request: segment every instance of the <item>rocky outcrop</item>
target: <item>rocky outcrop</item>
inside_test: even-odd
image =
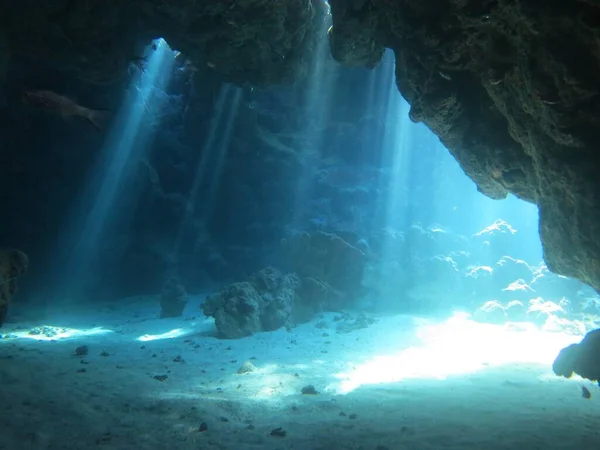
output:
[[[28,256],[19,250],[9,249],[0,250],[0,327],[3,324],[7,317],[9,305],[16,292],[18,278],[26,272],[28,265]]]
[[[184,287],[176,277],[172,277],[167,280],[160,296],[160,318],[168,318],[179,317],[183,315],[183,312],[188,301],[188,297]]]
[[[194,65],[210,67],[228,81],[258,85],[293,82],[304,77],[309,66],[308,60],[313,52],[318,31],[322,29],[325,7],[324,1],[290,0],[275,2],[264,0],[238,0],[231,2],[216,0],[198,2],[184,1],[139,0],[124,2],[53,0],[36,5],[18,0],[10,0],[0,4],[0,31],[5,30],[9,45],[4,47],[0,36],[0,68],[8,47],[14,56],[36,59],[55,67],[76,72],[80,77],[97,82],[109,82],[125,75],[129,64],[139,62],[143,48],[152,39],[162,37],[174,48],[186,55]]]
[[[481,2],[457,0],[408,2],[397,0],[331,0],[334,27],[329,31],[333,56],[343,64],[368,66],[379,60],[385,47],[393,49],[396,56],[396,73],[398,88],[411,105],[410,115],[413,121],[424,123],[436,133],[483,193],[498,200],[511,193],[540,207],[540,228],[547,264],[553,271],[575,277],[600,289],[600,191],[598,173],[600,165],[595,146],[599,139],[600,101],[597,80],[599,76],[600,9],[597,3],[583,0],[565,3],[508,0]]]
[[[320,310],[339,311],[352,305],[363,293],[362,285],[363,275],[368,259],[365,253],[358,248],[350,244],[337,235],[320,231],[316,231],[312,233],[304,232],[295,234],[283,239],[281,243],[282,247],[284,266],[294,273],[301,279],[301,288],[300,294],[311,311]]]
[[[204,314],[214,318],[217,329],[222,337],[231,339],[244,337],[262,331],[272,331],[289,324],[295,299],[295,292],[299,280],[293,275],[286,275],[274,268],[268,267],[249,277],[246,281],[233,283],[221,290],[218,294],[208,297],[202,307]]]
[[[324,311],[341,311],[347,308],[352,308],[363,293],[362,284],[362,276],[368,260],[364,253],[338,236],[331,234],[318,231],[312,233],[299,233],[282,240],[282,267],[292,272],[286,274],[272,267],[266,267],[242,282],[235,282],[227,286],[215,295],[208,297],[202,307],[204,314],[214,318],[217,329],[222,336],[228,338],[238,338],[262,331],[272,331],[284,326],[292,326],[312,319],[316,313]]]
[[[600,328],[587,333],[580,343],[571,345],[561,350],[553,364],[553,370],[556,375],[570,378],[574,373],[584,378],[594,381],[600,381],[600,361],[598,356],[600,352]]]

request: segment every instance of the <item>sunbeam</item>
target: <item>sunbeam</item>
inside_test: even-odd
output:
[[[187,233],[192,222],[197,221],[203,224],[211,218],[224,164],[228,153],[232,137],[232,132],[239,110],[242,94],[242,89],[225,83],[220,89],[214,108],[214,114],[210,123],[206,138],[201,148],[191,188],[188,197],[189,204],[179,229],[175,242],[174,252],[176,256],[180,251]]]
[[[294,230],[300,230],[302,221],[306,219],[307,209],[307,200],[313,195],[315,184],[315,164],[323,155],[323,146],[327,135],[330,131],[326,127],[330,114],[336,86],[337,69],[330,64],[331,58],[326,37],[327,31],[331,24],[331,18],[328,14],[320,25],[319,36],[323,36],[317,41],[317,45],[312,62],[315,66],[309,74],[302,93],[300,110],[304,117],[304,124],[302,131],[304,146],[295,150],[299,153],[298,157],[303,163],[299,172],[294,175],[296,179],[295,198],[292,211],[292,220],[289,226]]]
[[[148,64],[134,76],[131,82],[130,95],[125,97],[124,103],[116,115],[99,156],[97,165],[83,196],[81,205],[74,214],[73,224],[69,229],[69,237],[74,237],[76,241],[70,255],[66,278],[63,283],[64,288],[77,290],[92,271],[93,263],[102,245],[102,233],[108,222],[118,220],[123,211],[112,211],[118,196],[123,194],[128,180],[137,167],[156,131],[156,124],[149,125],[152,121],[154,94],[167,84],[171,75],[175,54],[163,39],[159,39],[146,48],[145,55]]]

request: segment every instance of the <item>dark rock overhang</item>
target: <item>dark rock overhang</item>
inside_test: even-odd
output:
[[[600,289],[600,161],[596,148],[600,135],[600,100],[598,80],[600,73],[600,7],[593,1],[554,2],[501,0],[491,1],[448,0],[444,1],[364,0],[331,0],[334,27],[329,31],[333,57],[344,64],[371,65],[381,57],[384,48],[392,48],[396,56],[396,77],[399,90],[411,105],[411,120],[425,124],[437,134],[481,192],[497,200],[511,194],[538,205],[540,214],[540,232],[546,261],[550,269],[561,274],[577,278]]]
[[[136,0],[123,2],[96,0],[54,0],[39,2],[28,0],[8,0],[0,4],[0,80],[11,55],[38,60],[64,70],[70,70],[86,80],[99,83],[113,81],[126,74],[129,64],[139,58],[150,40],[161,37],[199,67],[209,66],[221,75],[225,81],[241,84],[266,85],[292,83],[304,77],[309,67],[308,59],[312,53],[328,7],[324,2],[305,0],[290,0],[274,2],[257,0],[227,1],[211,0],[194,2],[189,1]]]
[[[438,136],[485,195],[498,200],[511,193],[540,207],[540,232],[548,265],[555,272],[578,278],[600,289],[600,207],[599,161],[595,153],[600,117],[600,98],[598,91],[600,48],[600,9],[594,1],[550,2],[546,1],[392,0],[330,0],[334,25],[329,33],[332,54],[341,64],[375,67],[388,47],[395,51],[397,84],[401,92],[411,105],[411,119],[427,124]],[[14,0],[0,4],[0,82],[12,57],[33,59],[70,71],[92,82],[109,82],[122,76],[152,38],[163,37],[197,66],[209,66],[226,80],[238,84],[269,85],[295,82],[307,74],[328,6],[318,0],[172,2],[153,0],[122,2],[63,0],[46,1]]]

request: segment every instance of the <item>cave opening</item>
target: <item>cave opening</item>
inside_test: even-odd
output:
[[[593,130],[573,128],[578,154],[556,147],[530,119],[556,119],[567,110],[558,101],[582,97],[591,109],[595,93],[574,82],[575,97],[537,89],[561,78],[545,72],[555,63],[541,39],[546,30],[526,5],[492,1],[474,9],[463,2],[419,3],[393,0],[240,2],[136,2],[66,2],[60,7],[36,5],[36,14],[0,6],[0,108],[4,114],[0,123],[0,204],[7,217],[0,225],[6,246],[0,253],[0,400],[7,413],[0,424],[0,449],[76,450],[84,447],[201,449],[430,449],[583,448],[597,441],[594,425],[597,414],[594,355],[600,320],[600,295],[582,282],[553,273],[543,261],[549,240],[567,229],[594,236],[594,228],[580,215],[582,201],[592,217],[595,191],[584,181],[596,171],[585,143],[593,142]],[[598,265],[569,266],[581,253],[558,256],[570,273],[592,281]],[[579,76],[584,53],[553,52]],[[570,233],[562,241],[582,243],[592,256],[595,242]],[[588,39],[586,27],[577,30],[579,46]],[[584,177],[564,172],[577,162]],[[568,216],[571,227],[551,228]],[[31,34],[23,34],[23,23],[31,23]],[[540,221],[536,201],[546,207]],[[558,46],[555,26],[549,42]],[[553,175],[563,181],[550,190]],[[540,141],[550,147],[540,156]]]
[[[164,90],[170,82],[176,55],[163,38],[158,38],[146,46],[142,60],[146,62],[131,78],[130,83],[119,107],[106,125],[105,137],[85,185],[81,187],[81,197],[72,211],[66,214],[68,221],[64,225],[64,234],[58,238],[58,247],[52,250],[60,260],[66,257],[67,268],[57,280],[56,285],[63,289],[61,295],[67,297],[77,297],[95,273],[107,230],[116,227],[126,227],[131,221],[139,199],[140,192],[132,181],[140,166],[147,164],[148,148],[161,125],[161,109],[168,98]]]

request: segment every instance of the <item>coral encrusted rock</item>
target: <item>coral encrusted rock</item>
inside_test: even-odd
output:
[[[196,67],[215,71],[228,81],[240,84],[268,85],[279,83],[291,83],[305,76],[327,12],[326,3],[322,0],[234,0],[172,1],[150,0],[115,1],[94,0],[80,1],[55,0],[40,2],[17,0],[0,1],[1,32],[5,31],[12,56],[36,60],[72,72],[89,81],[102,82],[114,81],[125,75],[129,64],[141,58],[144,47],[153,39],[163,37],[171,47],[183,53]],[[0,36],[0,63],[2,60],[2,40]]]
[[[578,344],[573,344],[561,350],[558,356],[553,363],[553,370],[555,374],[563,377],[570,378],[574,373],[584,378],[594,381],[600,381],[600,328],[587,333],[583,340]]]
[[[217,329],[223,337],[232,339],[244,337],[260,331],[272,331],[289,324],[298,281],[296,276],[283,274],[275,268],[267,267],[248,278],[246,281],[233,283],[221,290],[218,294],[208,297],[202,307],[203,311],[206,316],[214,317]]]
[[[363,293],[363,277],[368,259],[366,254],[337,235],[320,231],[311,233],[305,232],[295,234],[281,241],[286,268],[297,275],[302,283],[299,292],[306,307],[314,311],[320,309],[338,311],[351,306]]]

